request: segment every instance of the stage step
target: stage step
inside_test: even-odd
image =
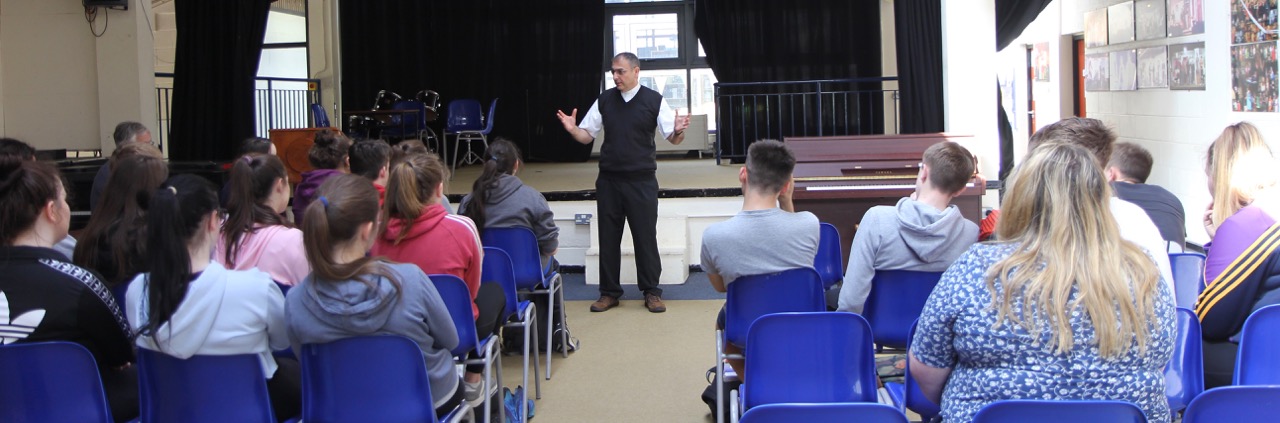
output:
[[[689,260],[687,256],[689,231],[687,217],[682,215],[666,216],[659,214],[657,225],[657,236],[659,255],[662,267],[659,284],[683,284],[688,277]],[[637,275],[634,249],[630,229],[626,228],[623,235],[620,277],[623,285],[633,285],[637,283]],[[587,284],[599,285],[599,245],[594,243],[585,253],[585,278]],[[598,219],[593,219],[590,234],[591,240],[598,240]]]

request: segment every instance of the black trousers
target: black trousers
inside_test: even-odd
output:
[[[1218,387],[1232,385],[1239,345],[1229,341],[1216,342],[1204,341],[1203,346],[1204,374],[1204,386],[1206,390]]]
[[[482,283],[477,293],[477,297],[474,301],[479,311],[479,316],[476,321],[477,338],[482,339],[492,334],[496,334],[506,316],[501,315],[506,302],[505,292],[500,284],[492,283]],[[482,364],[466,365],[466,371],[473,373],[482,373],[484,368]],[[477,352],[473,351],[468,354],[468,358],[479,358]]]
[[[642,178],[625,178],[611,177],[602,173],[596,182],[599,222],[599,266],[600,272],[599,289],[602,296],[618,298],[623,294],[620,278],[621,250],[624,223],[629,223],[634,246],[639,288],[642,292],[661,296],[662,291],[658,286],[661,266],[656,237],[658,197],[658,185],[655,175]]]
[[[127,422],[139,416],[139,396],[137,366],[130,366],[123,369],[108,368],[99,370],[106,398],[115,422]]]
[[[281,422],[300,415],[301,411],[301,365],[296,359],[275,357],[278,368],[274,374],[266,382],[272,408],[277,420]]]

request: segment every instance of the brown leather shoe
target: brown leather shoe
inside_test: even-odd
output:
[[[660,296],[652,294],[646,293],[645,296],[645,305],[648,310],[653,313],[661,313],[666,311],[666,308]]]
[[[618,306],[620,303],[618,299],[610,296],[602,296],[590,306],[590,312],[602,312]]]

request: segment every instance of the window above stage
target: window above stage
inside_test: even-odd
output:
[[[705,51],[693,31],[694,0],[605,0],[606,18],[606,49],[609,55],[604,62],[620,52],[632,52],[642,61],[639,83],[662,94],[666,103],[680,114],[708,115],[709,130],[715,131],[714,85],[718,80],[707,64]],[[608,70],[603,70],[601,90],[612,88],[614,84]]]

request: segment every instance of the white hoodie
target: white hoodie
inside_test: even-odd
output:
[[[185,297],[171,318],[157,330],[154,337],[138,336],[136,342],[137,346],[183,359],[196,355],[221,355],[258,354],[266,376],[270,379],[277,367],[271,351],[288,348],[287,324],[284,320],[284,298],[280,289],[266,273],[257,270],[231,271],[216,262],[212,262],[190,285]],[[147,314],[146,274],[140,274],[131,282],[126,295],[126,314],[135,334],[145,322]]]

